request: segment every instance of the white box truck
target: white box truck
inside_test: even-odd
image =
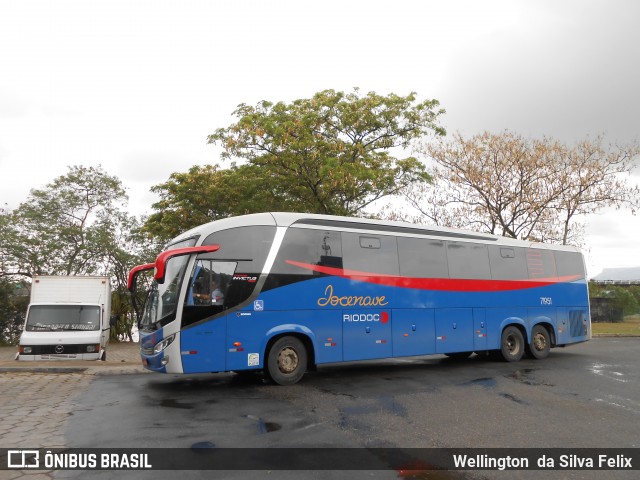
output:
[[[17,359],[25,361],[74,359],[81,360],[106,360],[106,350],[109,340],[111,321],[111,290],[109,278],[104,276],[34,276],[32,284],[30,302],[23,331],[20,339]]]

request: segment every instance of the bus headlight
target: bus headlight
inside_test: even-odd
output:
[[[164,339],[158,343],[154,346],[154,353],[159,353],[165,349],[172,343],[175,338],[175,334],[172,335]]]

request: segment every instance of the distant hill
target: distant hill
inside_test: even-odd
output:
[[[640,281],[640,267],[628,267],[624,268],[606,268],[599,274],[593,277],[592,280],[603,281]]]

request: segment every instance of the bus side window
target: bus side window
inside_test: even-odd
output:
[[[204,240],[203,245],[219,244],[221,249],[213,253],[207,254],[206,258],[232,260],[237,260],[237,268],[225,287],[224,294],[225,299],[224,304],[226,308],[231,308],[245,302],[251,297],[262,271],[275,236],[275,226],[254,225],[233,228],[214,232]]]
[[[557,276],[555,261],[553,251],[544,249],[529,248],[527,251],[527,265],[530,279],[545,278],[552,278]]]
[[[191,277],[183,310],[182,323],[183,328],[187,326],[214,316],[229,308],[227,293],[233,278],[237,263],[211,260],[200,259],[195,264]]]
[[[445,245],[444,241],[438,240],[420,238],[404,237],[398,237],[398,246],[400,269],[401,276],[424,278],[449,278],[449,273]]]
[[[271,273],[282,275],[319,275],[314,270],[302,268],[289,262],[298,262],[311,265],[324,266],[336,268],[342,268],[342,251],[340,233],[329,231],[295,228],[289,228],[275,262]]]
[[[343,268],[341,232],[291,227],[288,228],[269,275],[263,287],[264,291],[306,280],[311,276],[319,276],[325,274],[314,270],[313,266],[329,267],[339,269]]]
[[[447,255],[449,266],[450,278],[473,279],[491,279],[491,273],[487,245],[474,243],[460,242],[447,242]]]
[[[581,279],[585,277],[584,264],[582,254],[575,252],[556,251],[555,254],[557,273],[559,277],[568,276],[572,276],[579,275]]]
[[[373,236],[344,232],[342,236],[344,256],[344,269],[366,272],[372,272],[390,275],[399,275],[398,250],[396,237],[390,236]]]
[[[489,254],[492,278],[495,280],[523,280],[528,278],[527,262],[525,249],[518,247],[507,247],[495,245],[489,245]]]
[[[236,267],[236,262],[220,262],[208,260],[199,260],[195,265],[188,294],[187,303],[189,305],[201,306],[216,305],[220,306],[225,305],[225,296],[228,289]]]

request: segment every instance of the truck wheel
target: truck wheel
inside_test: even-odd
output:
[[[550,354],[550,337],[546,328],[540,324],[533,327],[531,334],[531,341],[529,345],[529,351],[534,359],[544,359]]]
[[[290,336],[286,336],[277,340],[272,346],[268,354],[265,372],[268,378],[280,385],[291,385],[297,383],[305,373],[307,364],[307,354],[305,346],[298,338]]]
[[[107,353],[104,349],[100,360],[102,361],[106,361],[107,357]]]
[[[520,330],[514,326],[509,326],[502,332],[501,343],[501,353],[504,360],[508,362],[512,362],[519,361],[524,354],[525,346],[524,338]]]

